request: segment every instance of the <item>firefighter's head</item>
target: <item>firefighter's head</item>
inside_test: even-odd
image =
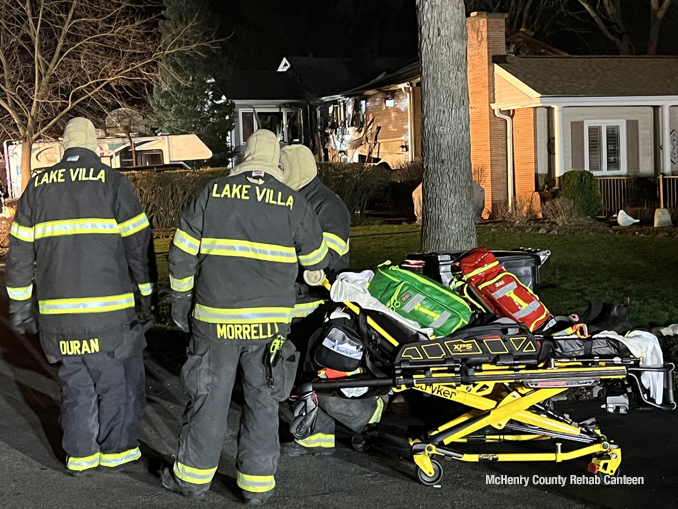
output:
[[[280,181],[284,180],[283,179],[282,171],[279,166],[280,150],[278,138],[270,131],[263,129],[259,129],[248,138],[242,163],[232,170],[231,174],[235,175],[243,172],[256,170],[263,171],[271,175]]]
[[[77,117],[70,120],[65,127],[62,143],[64,150],[71,148],[84,148],[96,152],[97,148],[97,140],[96,131],[91,121],[82,117]]]
[[[281,151],[281,161],[284,171],[284,178],[283,182],[289,187],[296,191],[298,191],[310,183],[317,175],[317,168],[315,158],[311,150],[307,147],[303,145],[287,145]]]

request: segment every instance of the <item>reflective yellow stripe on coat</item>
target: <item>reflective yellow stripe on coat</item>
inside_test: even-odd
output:
[[[14,221],[10,230],[10,234],[15,237],[26,242],[34,242],[35,238],[34,227],[26,227],[22,226],[15,221]]]
[[[200,241],[179,229],[177,229],[173,240],[173,244],[187,253],[191,255],[197,255],[199,251],[200,245]]]
[[[347,240],[346,242],[338,236],[334,234],[328,232],[324,232],[323,235],[329,249],[336,251],[339,255],[343,256],[349,252],[349,243]]]
[[[300,318],[305,317],[309,315],[315,311],[319,306],[325,302],[324,300],[318,300],[312,302],[304,303],[300,303],[295,305],[292,316],[294,318]]]
[[[200,254],[223,256],[238,257],[265,261],[296,264],[297,260],[296,250],[292,247],[254,242],[242,240],[210,238],[203,238],[200,245]]]
[[[194,286],[194,276],[190,276],[186,278],[182,279],[176,279],[170,274],[169,279],[170,277],[170,283],[171,289],[177,291],[181,292],[185,292],[191,290]]]
[[[119,229],[121,236],[125,237],[130,236],[150,226],[148,219],[145,213],[142,213],[124,222],[119,224]]]
[[[248,475],[237,471],[237,486],[246,491],[258,493],[262,493],[270,491],[275,488],[275,480],[273,475],[264,476]]]
[[[196,304],[194,310],[193,316],[198,320],[210,323],[215,323],[219,324],[228,323],[246,324],[253,323],[290,323],[293,308],[277,307],[243,308],[233,308],[229,309],[208,307],[200,304]]]
[[[26,287],[16,288],[18,287],[7,287],[7,291],[10,298],[14,300],[20,301],[27,300],[32,296],[33,284]]]
[[[39,223],[35,225],[35,240],[50,237],[83,234],[119,234],[120,231],[117,223],[114,219],[94,218],[85,218],[81,219],[59,220]]]
[[[328,250],[328,246],[324,238],[319,248],[309,254],[305,255],[299,255],[298,258],[299,262],[304,266],[311,266],[315,265],[319,263],[324,259],[327,254]]]
[[[73,314],[110,312],[134,307],[134,297],[131,292],[126,294],[100,297],[41,300],[39,302],[39,312],[42,314]]]

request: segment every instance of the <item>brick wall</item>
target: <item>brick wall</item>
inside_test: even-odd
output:
[[[516,197],[520,199],[530,198],[535,189],[535,177],[537,170],[536,129],[536,113],[534,108],[515,109],[514,122],[514,151],[515,185]]]
[[[379,143],[378,150],[378,157],[385,159],[392,164],[400,160],[407,161],[407,153],[401,151],[401,145],[406,144],[412,150],[408,132],[409,114],[409,97],[406,91],[400,90],[394,90],[389,92],[378,92],[366,98],[366,118],[374,117],[374,126],[381,126],[378,139]],[[385,108],[385,99],[390,96],[394,98],[394,107]],[[362,153],[367,148],[363,147]]]
[[[493,56],[506,54],[505,29],[505,17],[502,15],[479,13],[467,18],[468,40],[468,75],[470,106],[471,156],[475,174],[484,173],[485,177],[481,183],[485,189],[486,207],[490,211],[493,203],[505,203],[508,197],[507,184],[506,149],[506,129],[505,122],[495,116],[490,106],[495,100],[494,93],[494,71],[492,61]]]

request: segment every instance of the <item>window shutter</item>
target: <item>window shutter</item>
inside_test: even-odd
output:
[[[571,141],[572,163],[572,170],[581,170],[585,169],[585,152],[584,146],[585,142],[584,133],[584,121],[575,121],[571,123]]]
[[[602,130],[600,126],[589,126],[588,131],[589,172],[598,172],[602,170],[602,142],[601,138]]]
[[[640,153],[639,146],[640,142],[639,137],[639,124],[638,120],[626,120],[627,146],[627,167],[628,173],[640,173]]]

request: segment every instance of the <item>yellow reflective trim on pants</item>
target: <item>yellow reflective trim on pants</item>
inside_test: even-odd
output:
[[[237,485],[243,490],[256,493],[262,493],[270,491],[275,488],[275,480],[273,475],[263,476],[248,475],[237,471]]]
[[[98,467],[100,463],[100,453],[97,452],[96,454],[86,457],[68,457],[67,462],[67,469],[75,471],[82,471]]]
[[[173,240],[173,244],[187,253],[191,255],[197,255],[199,251],[200,245],[200,241],[179,229],[177,229]]]
[[[69,314],[92,313],[110,312],[134,307],[134,297],[132,293],[118,295],[99,297],[63,299],[43,300],[39,301],[39,310],[40,314]]]
[[[369,421],[368,424],[372,424],[380,422],[385,404],[382,398],[377,396],[376,398],[377,402],[377,408],[372,416]]]
[[[212,480],[217,470],[217,467],[206,469],[200,469],[188,466],[176,461],[173,469],[175,476],[186,482],[193,484],[209,484]]]
[[[17,238],[26,242],[34,242],[35,238],[35,234],[34,227],[26,227],[22,226],[15,221],[14,221],[10,230],[10,234]]]
[[[152,293],[152,284],[150,283],[144,283],[138,285],[141,295],[146,296],[151,295]]]
[[[200,254],[223,256],[237,257],[282,263],[297,264],[297,255],[294,247],[232,239],[203,238],[201,242],[200,249]]]
[[[141,453],[138,447],[119,453],[100,453],[100,466],[107,467],[116,467],[136,460],[141,457]]]
[[[296,439],[295,442],[304,447],[311,448],[335,448],[335,434],[327,434],[317,433],[312,435],[311,435],[305,439]]]
[[[307,316],[312,313],[321,305],[325,302],[324,300],[312,301],[314,302],[296,304],[293,309],[292,316],[294,318],[299,318]]]
[[[338,236],[334,234],[328,232],[324,232],[323,235],[327,244],[328,248],[336,251],[339,255],[343,256],[349,252],[349,242],[342,239]]]
[[[259,323],[289,323],[291,320],[292,308],[278,307],[243,308],[226,309],[228,308],[213,308],[199,304],[195,304],[193,315],[195,319],[209,323],[215,323],[219,324],[228,323],[240,324]]]
[[[301,264],[306,267],[313,266],[319,263],[324,259],[328,252],[328,247],[324,237],[319,248],[309,254],[305,255],[298,255],[298,259]]]
[[[119,224],[120,236],[125,237],[130,236],[150,226],[148,219],[145,213],[142,213],[136,216],[129,220]]]
[[[83,234],[120,234],[118,224],[114,219],[98,218],[83,218],[81,219],[58,220],[40,223],[35,225],[35,240],[50,237]]]
[[[194,276],[190,276],[186,278],[182,279],[176,279],[170,274],[169,279],[170,277],[170,283],[171,289],[176,291],[183,292],[191,290],[194,286]]]
[[[14,300],[21,301],[31,299],[33,286],[32,283],[30,286],[18,288],[14,287],[7,287],[7,291],[10,298]]]

